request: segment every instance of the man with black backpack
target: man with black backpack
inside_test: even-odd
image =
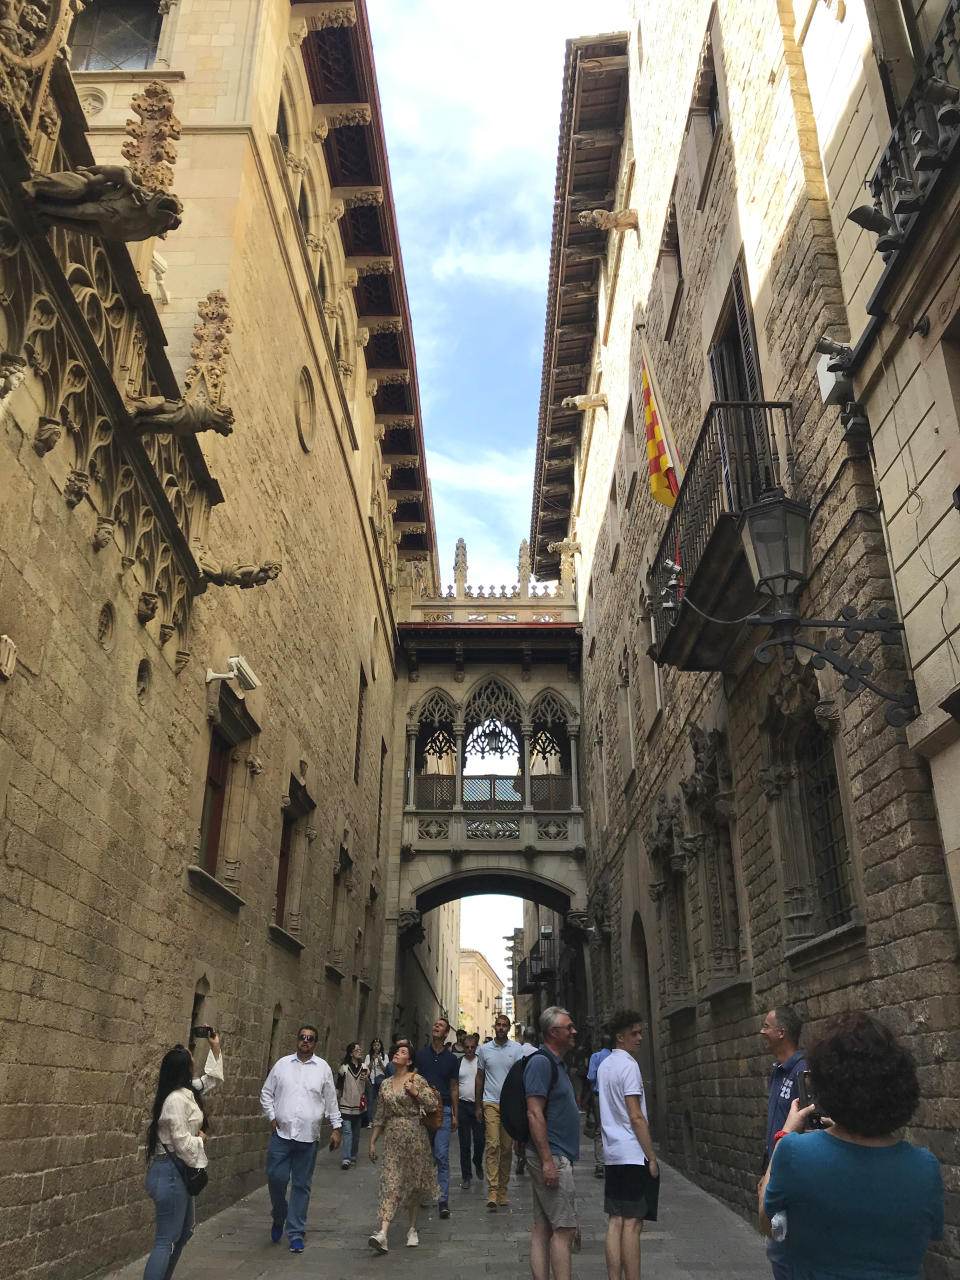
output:
[[[533,1226],[529,1259],[534,1280],[548,1280],[552,1270],[553,1280],[570,1280],[572,1250],[578,1224],[572,1165],[579,1157],[580,1115],[573,1086],[562,1057],[574,1046],[576,1030],[569,1012],[556,1006],[546,1009],[539,1020],[543,1042],[537,1051],[512,1066],[501,1089],[500,1114],[503,1125],[518,1142],[526,1144],[526,1161],[533,1193]]]

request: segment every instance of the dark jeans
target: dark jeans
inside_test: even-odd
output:
[[[458,1131],[460,1150],[461,1176],[464,1181],[471,1180],[474,1169],[478,1178],[482,1176],[485,1141],[485,1127],[482,1113],[477,1116],[475,1103],[467,1101],[461,1098],[459,1106],[459,1124]],[[471,1144],[473,1149],[471,1169]]]

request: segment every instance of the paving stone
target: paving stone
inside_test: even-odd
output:
[[[365,1242],[375,1223],[378,1172],[367,1163],[342,1173],[335,1163],[320,1161],[315,1174],[304,1259],[292,1258],[285,1242],[275,1246],[269,1240],[269,1202],[265,1186],[205,1221],[201,1221],[177,1268],[176,1280],[275,1280],[288,1277],[290,1267],[301,1267],[326,1280],[364,1280],[399,1269],[405,1275],[440,1266],[460,1280],[479,1280],[493,1274],[504,1280],[525,1280],[529,1276],[528,1249],[532,1218],[528,1178],[511,1178],[509,1210],[488,1215],[482,1185],[463,1191],[451,1185],[451,1219],[439,1221],[435,1206],[421,1210],[419,1249],[405,1248],[405,1219],[394,1222],[387,1258],[372,1253]],[[643,1235],[643,1268],[659,1280],[697,1280],[705,1276],[736,1276],[738,1280],[770,1280],[761,1236],[750,1224],[670,1167],[664,1166],[659,1219]],[[574,1257],[573,1280],[594,1280],[605,1271],[602,1185],[583,1164],[575,1173],[582,1223],[582,1250]],[[141,1280],[144,1264],[143,1258],[111,1274],[105,1280]],[[202,1220],[203,1200],[197,1203]]]

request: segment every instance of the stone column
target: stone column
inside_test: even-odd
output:
[[[464,727],[462,721],[454,724],[455,744],[455,784],[454,811],[463,812],[463,761]]]
[[[414,807],[414,783],[416,738],[418,725],[407,724],[407,765],[408,771],[406,808],[411,811]]]
[[[580,810],[578,760],[579,726],[569,726],[568,731],[570,746],[571,776],[571,807],[575,810]]]
[[[532,725],[524,722],[521,727],[522,736],[524,801],[524,812],[532,812],[531,759],[531,747]]]

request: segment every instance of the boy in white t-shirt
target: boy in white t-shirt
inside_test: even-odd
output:
[[[642,1078],[636,1058],[642,1039],[641,1015],[635,1010],[623,1010],[614,1015],[608,1027],[615,1044],[613,1052],[600,1064],[597,1075],[604,1158],[605,1211],[608,1215],[606,1250],[608,1280],[640,1280],[640,1238],[644,1219],[656,1221],[659,1186],[659,1169],[648,1124]]]

